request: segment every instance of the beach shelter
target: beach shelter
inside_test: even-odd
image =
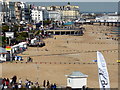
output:
[[[74,24],[74,22],[68,22],[63,24],[65,26],[70,26]]]
[[[72,72],[70,75],[66,75],[67,77],[67,86],[73,88],[77,89],[78,88],[82,88],[87,86],[87,79],[88,75],[86,75],[78,71],[76,71]]]

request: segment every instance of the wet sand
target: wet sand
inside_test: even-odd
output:
[[[87,75],[88,75],[88,84],[87,86],[91,88],[99,88],[98,78],[98,74],[97,65],[93,60],[96,60],[96,51],[101,51],[105,58],[107,65],[109,73],[110,79],[111,88],[117,88],[118,86],[118,65],[115,60],[118,60],[118,41],[117,41],[110,39],[106,39],[105,33],[109,33],[109,29],[111,29],[111,27],[103,26],[99,26],[85,25],[85,34],[82,36],[71,36],[67,35],[57,36],[53,36],[57,38],[56,39],[52,38],[48,38],[44,40],[47,46],[43,47],[29,47],[27,51],[23,52],[23,54],[18,54],[22,56],[23,56],[24,60],[23,63],[18,62],[18,63],[12,62],[14,63],[3,63],[2,66],[2,77],[12,77],[13,75],[17,75],[17,76],[22,78],[24,80],[23,81],[27,78],[32,81],[39,81],[40,85],[42,85],[43,80],[49,80],[51,84],[52,83],[55,83],[60,86],[66,86],[66,76],[74,71],[79,71]],[[33,59],[33,63],[25,63],[28,56],[31,56]]]

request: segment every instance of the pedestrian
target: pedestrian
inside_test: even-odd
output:
[[[9,86],[9,79],[7,77],[6,82],[6,86]]]
[[[22,86],[19,82],[18,87],[19,89],[23,87]]]
[[[12,79],[13,84],[15,84],[17,79],[17,76],[14,75]]]
[[[18,88],[18,84],[16,82],[15,84],[15,89],[17,90]]]
[[[46,81],[44,79],[43,83],[43,87],[47,86],[46,85]]]
[[[46,84],[47,88],[50,84],[48,80],[47,81],[47,86]]]
[[[23,79],[19,78],[19,84],[22,84],[22,80]]]
[[[55,82],[53,86],[54,90],[56,89],[56,85]]]
[[[9,79],[10,82],[11,87],[12,85],[12,78],[10,78],[10,81]]]

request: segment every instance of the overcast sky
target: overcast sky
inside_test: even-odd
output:
[[[30,2],[116,2],[120,1],[120,0],[11,0],[13,1],[17,1]]]

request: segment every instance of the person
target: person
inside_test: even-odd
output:
[[[32,58],[30,57],[29,56],[27,62],[32,62]]]
[[[10,78],[10,81],[9,79],[10,82],[11,87],[12,85],[12,78]]]
[[[16,82],[15,84],[15,89],[17,90],[18,88],[18,84]]]
[[[22,88],[22,86],[19,82],[18,87],[18,88]]]
[[[46,81],[44,79],[43,83],[43,87],[47,86],[46,85]]]
[[[13,84],[15,84],[17,79],[17,76],[14,75],[12,79]]]
[[[5,78],[3,79],[2,80],[2,90],[4,90],[6,78]]]
[[[51,84],[51,90],[53,90],[53,84]]]
[[[19,84],[22,84],[22,80],[23,79],[19,78]]]
[[[53,88],[56,89],[56,84],[54,82]]]
[[[25,87],[28,88],[28,79],[26,79],[25,83]]]
[[[48,88],[50,84],[48,80],[47,81],[47,85],[46,85]]]
[[[6,86],[9,86],[9,79],[7,77],[6,82]]]

